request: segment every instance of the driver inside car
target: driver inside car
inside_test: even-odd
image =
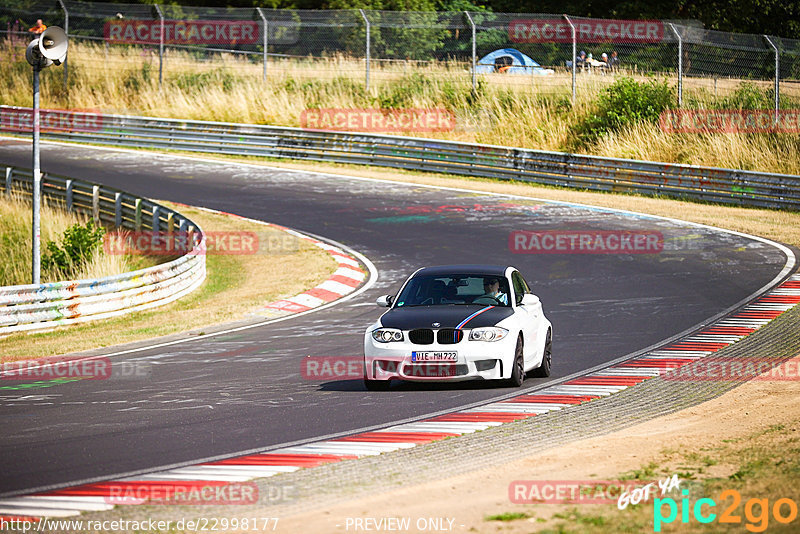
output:
[[[500,291],[500,281],[496,278],[486,278],[484,281],[484,295],[478,298],[488,297],[494,298],[504,305],[508,305],[508,298],[507,294]]]

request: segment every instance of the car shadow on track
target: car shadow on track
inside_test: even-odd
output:
[[[397,391],[407,392],[420,391],[442,391],[489,390],[495,390],[500,393],[518,389],[491,381],[473,380],[475,381],[441,382],[425,382],[393,381],[388,392]],[[362,380],[358,379],[351,380],[341,380],[322,383],[319,388],[320,391],[358,391],[367,392]],[[522,387],[537,385],[536,380],[526,379]],[[379,395],[387,392],[378,392]]]

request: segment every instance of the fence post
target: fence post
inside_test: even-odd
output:
[[[256,10],[260,17],[262,21],[263,25],[263,36],[262,40],[263,50],[263,66],[262,81],[266,81],[267,77],[268,48],[268,37],[269,27],[267,19],[263,13],[262,8],[258,7]]]
[[[563,17],[569,25],[571,29],[572,39],[572,54],[571,63],[572,67],[571,72],[572,82],[572,103],[575,104],[576,100],[576,72],[577,44],[577,38],[576,29],[574,25],[565,13]]]
[[[779,99],[780,95],[779,90],[780,71],[779,54],[779,50],[768,35],[763,35],[763,36],[767,42],[775,52],[775,69],[774,94],[775,92],[774,100],[775,112],[774,123],[777,125],[779,121],[779,106],[780,102]]]
[[[69,13],[67,9],[63,0],[58,0],[58,3],[64,12],[64,31],[68,39],[69,35]],[[63,81],[64,89],[67,90],[68,76],[68,51],[65,55],[63,63]]]
[[[10,196],[12,189],[13,171],[13,167],[6,167],[5,184],[5,190],[6,196]]]
[[[476,27],[474,22],[469,12],[464,10],[464,12],[471,26],[472,44],[472,87],[474,93],[476,90]]]
[[[668,23],[671,30],[675,36],[678,42],[678,108],[682,107],[682,82],[683,60],[682,62],[683,55],[682,38],[679,32],[675,28],[673,23]]]
[[[163,13],[159,5],[154,3],[154,7],[160,20],[160,28],[159,51],[159,87],[162,88],[163,78],[164,49],[164,39],[165,21]]]
[[[371,26],[369,21],[363,9],[359,9],[360,14],[365,22],[366,28],[366,54],[365,59],[366,67],[365,72],[366,86],[366,90],[369,91],[370,87],[370,32]]]

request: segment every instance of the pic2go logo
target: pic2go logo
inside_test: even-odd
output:
[[[690,491],[682,490],[683,497],[679,506],[673,498],[656,498],[653,504],[654,532],[661,532],[663,524],[673,523],[677,519],[679,511],[681,516],[681,523],[686,524],[690,522],[690,510],[695,521],[704,524],[713,523],[716,519],[719,523],[730,524],[738,524],[742,523],[742,516],[735,514],[742,500],[740,493],[736,490],[724,490],[719,494],[718,501],[724,501],[731,497],[732,502],[723,511],[719,516],[711,511],[717,507],[717,502],[710,498],[700,498],[691,505],[688,496]],[[770,513],[776,521],[782,524],[788,524],[794,521],[798,515],[797,505],[792,499],[784,498],[776,500],[770,509],[769,499],[750,498],[744,505],[744,514],[747,521],[745,528],[751,532],[763,532],[768,528]],[[665,506],[668,510],[668,515],[664,516]]]

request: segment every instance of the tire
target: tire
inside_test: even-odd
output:
[[[551,359],[552,347],[551,330],[548,330],[543,352],[542,362],[540,366],[532,371],[532,376],[540,378],[550,377],[551,371]]]
[[[517,343],[515,351],[515,356],[512,369],[511,376],[508,382],[511,387],[520,387],[524,381],[525,377],[523,349],[523,341],[521,337],[519,337]]]
[[[364,378],[364,385],[368,391],[388,391],[390,388],[390,380],[371,380]]]

